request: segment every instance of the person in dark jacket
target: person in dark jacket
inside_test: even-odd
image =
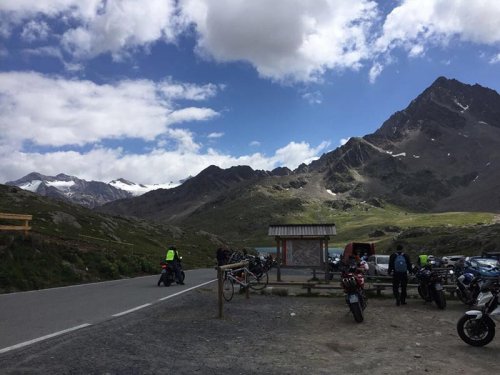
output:
[[[403,246],[399,244],[397,247],[396,252],[391,255],[389,259],[388,274],[393,276],[392,280],[393,288],[393,293],[396,300],[396,306],[406,305],[407,290],[408,278],[408,272],[411,272],[412,268],[409,256],[403,252]]]
[[[184,283],[181,276],[180,257],[178,252],[175,246],[170,246],[168,250],[167,251],[165,259],[166,262],[171,264],[176,277],[176,283],[182,285],[184,285]]]

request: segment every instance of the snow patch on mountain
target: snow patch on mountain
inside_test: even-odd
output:
[[[27,182],[19,186],[21,189],[33,192],[36,192],[38,188],[42,182],[41,180],[32,180],[34,181]]]
[[[128,181],[124,179],[113,180],[108,184],[114,187],[128,192],[134,196],[139,196],[153,190],[162,189],[170,189],[178,186],[182,183],[178,182],[178,183],[171,182],[164,184],[158,184],[148,185],[138,184]]]

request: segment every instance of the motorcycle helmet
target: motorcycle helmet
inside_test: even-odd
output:
[[[369,267],[366,261],[362,260],[359,264],[359,268],[361,268],[366,271],[368,271]]]
[[[468,285],[470,284],[474,277],[475,276],[471,273],[464,273],[464,274],[460,276],[460,278],[463,284]]]

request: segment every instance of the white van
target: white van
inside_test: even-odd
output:
[[[388,275],[389,255],[373,255],[368,258],[367,262],[369,267],[368,274],[373,276],[374,275],[386,276]]]

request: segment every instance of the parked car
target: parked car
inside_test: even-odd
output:
[[[371,255],[370,257],[369,255],[367,262],[369,267],[368,274],[371,275],[375,275],[386,276],[388,275],[389,255]]]
[[[476,276],[489,277],[496,277],[500,276],[500,263],[497,259],[491,258],[478,257],[470,257],[465,259],[464,264],[464,273],[471,273]]]
[[[465,256],[461,255],[450,255],[446,256],[443,256],[442,258],[443,266],[453,268],[456,264],[458,262],[465,258]]]

